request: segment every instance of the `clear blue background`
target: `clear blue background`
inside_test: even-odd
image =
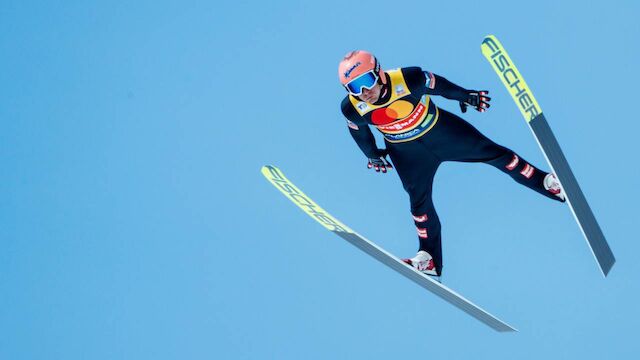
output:
[[[638,2],[438,2],[348,2],[176,1],[4,1],[0,10],[0,359],[376,359],[399,358],[476,359],[630,358],[640,351],[637,335],[640,263],[638,259],[638,101],[640,34]],[[517,108],[480,52],[480,41],[489,33],[499,37],[530,84],[560,142],[619,261],[604,280],[568,208],[528,191],[491,167],[481,164],[446,163],[436,176],[434,197],[443,225],[446,284],[521,330],[516,334],[499,334],[416,286],[322,228],[284,198],[259,173],[267,162],[280,166],[289,178],[336,217],[398,256],[412,256],[418,247],[407,198],[395,173],[383,176],[368,171],[338,109],[344,93],[337,81],[337,63],[346,52],[360,47],[376,53],[385,68],[419,65],[468,88],[488,88],[493,98],[491,111],[463,116],[487,135],[545,169],[547,165]],[[435,98],[437,105],[459,114],[457,103]]]

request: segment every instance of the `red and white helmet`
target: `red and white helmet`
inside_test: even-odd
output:
[[[386,83],[384,72],[376,58],[373,54],[363,50],[357,50],[347,53],[340,63],[338,71],[341,84],[351,93],[356,95],[361,91],[361,87],[369,88],[376,84],[363,83],[357,84],[357,87],[350,86],[354,80],[368,73],[372,74],[380,81],[384,84]]]

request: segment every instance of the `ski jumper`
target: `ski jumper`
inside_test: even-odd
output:
[[[432,200],[432,184],[437,169],[443,161],[482,162],[493,166],[512,177],[515,181],[532,189],[549,198],[560,201],[557,197],[544,188],[543,181],[547,173],[538,169],[509,149],[497,144],[482,134],[473,126],[458,116],[437,107],[431,99],[431,95],[439,95],[452,100],[465,101],[468,97],[468,91],[442,77],[417,67],[407,67],[384,72],[387,79],[387,90],[375,104],[366,103],[351,95],[344,98],[341,105],[342,112],[346,119],[351,134],[359,147],[368,158],[375,158],[384,154],[376,146],[375,139],[368,125],[376,127],[383,135],[388,153],[410,198],[411,211],[417,230],[420,250],[426,251],[433,257],[439,276],[442,270],[441,225]]]

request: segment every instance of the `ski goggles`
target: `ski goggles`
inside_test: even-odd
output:
[[[369,90],[375,86],[378,80],[378,76],[374,70],[371,70],[357,77],[344,86],[351,95],[358,96],[362,94],[364,88]]]

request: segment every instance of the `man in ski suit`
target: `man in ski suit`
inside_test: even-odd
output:
[[[555,175],[540,170],[509,149],[494,143],[463,119],[436,106],[431,99],[431,95],[438,95],[459,102],[463,113],[470,106],[483,113],[490,107],[488,91],[467,90],[440,76],[415,66],[383,71],[375,56],[365,51],[359,50],[348,53],[339,64],[339,79],[349,94],[341,102],[341,109],[351,134],[359,147],[368,159],[368,167],[383,173],[393,168],[385,156],[389,155],[410,198],[411,211],[419,239],[419,251],[415,257],[403,260],[420,271],[439,279],[442,269],[441,228],[432,200],[432,184],[437,167],[444,161],[483,162],[493,166],[512,177],[515,181],[554,200],[565,202],[564,194]],[[386,146],[385,150],[378,149],[369,125],[376,127],[383,135]]]

